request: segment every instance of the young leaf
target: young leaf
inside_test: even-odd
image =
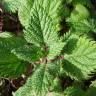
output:
[[[52,19],[53,22],[57,27],[58,30],[58,25],[60,22],[61,18],[60,14],[61,16],[60,11],[62,11],[61,7],[62,9],[62,1],[64,0],[37,0],[39,6],[39,3],[44,9],[45,10],[46,10],[48,14]],[[55,7],[54,8],[54,6],[55,6]]]
[[[54,59],[54,57],[59,55],[60,54],[63,47],[64,47],[64,43],[61,41],[57,41],[59,42],[54,42],[54,43],[50,45],[49,50],[48,56],[47,54],[48,59]],[[59,46],[58,47],[58,45],[59,45]]]
[[[24,33],[25,33],[25,37],[26,39],[29,43],[33,43],[36,44],[36,43],[40,45],[44,44],[45,42],[48,43],[48,44],[58,40],[58,36],[56,32],[57,32],[56,29],[56,28],[53,23],[51,18],[46,11],[42,6],[38,6],[38,7],[36,5],[33,5],[36,7],[38,8],[36,8],[32,9],[31,12],[31,19],[28,27]]]
[[[22,0],[23,5],[22,3],[20,7],[19,8],[19,12],[18,10],[19,15],[19,19],[20,19],[22,25],[26,27],[29,21],[30,17],[31,9],[33,9],[35,4],[37,3],[38,5],[35,6],[41,5],[44,9],[45,11],[45,8],[49,16],[51,16],[51,18],[55,21],[53,22],[57,25],[60,20],[60,15],[57,14],[58,10],[59,8],[60,10],[61,5],[60,7],[61,3],[61,0]]]
[[[39,1],[34,3],[34,8],[32,8],[31,13],[31,19],[28,27],[24,32],[26,40],[30,43],[32,43],[38,46],[42,46],[41,47],[45,45],[46,43],[46,47],[47,45],[50,51],[49,52],[50,56],[48,56],[52,59],[59,54],[61,53],[59,52],[63,49],[62,48],[64,45],[61,40],[59,40],[57,32],[57,29],[54,23],[53,24],[54,20],[50,17],[51,16],[47,14],[49,13],[40,5],[37,6],[37,5]],[[57,45],[59,44],[60,46]],[[52,52],[53,50],[53,54]]]
[[[89,12],[86,7],[80,4],[77,4],[75,8],[72,12],[70,18],[74,21],[82,20],[86,19],[90,16]]]

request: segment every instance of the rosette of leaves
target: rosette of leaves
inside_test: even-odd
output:
[[[13,96],[45,96],[49,94],[53,96],[61,96],[63,95],[63,91],[60,85],[61,81],[59,80],[59,76],[61,73],[61,68],[66,75],[70,77],[76,81],[81,81],[87,79],[91,77],[89,74],[91,74],[91,72],[95,72],[96,66],[96,42],[91,40],[86,37],[88,36],[81,36],[71,33],[66,34],[61,38],[58,34],[58,30],[61,19],[61,17],[59,13],[59,11],[63,11],[61,9],[62,4],[62,0],[24,0],[24,2],[18,9],[18,13],[19,19],[24,28],[23,32],[24,32],[23,36],[21,37],[17,37],[8,33],[0,33],[0,53],[1,51],[0,58],[0,76],[10,78],[15,77],[15,78],[23,74],[26,70],[29,63],[33,65],[34,66],[33,73],[29,77],[25,85],[20,88],[15,92],[14,91]],[[78,8],[75,10],[79,10],[81,15],[82,14],[83,14]],[[84,17],[81,18],[85,18],[85,14]]]

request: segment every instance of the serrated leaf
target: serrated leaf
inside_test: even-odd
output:
[[[50,57],[52,59],[59,54],[61,53],[59,52],[63,49],[62,48],[64,45],[61,40],[59,40],[57,32],[57,29],[54,23],[53,23],[54,21],[48,13],[47,10],[45,10],[42,6],[37,3],[40,1],[36,1],[38,2],[35,2],[32,10],[31,11],[31,19],[28,27],[24,32],[26,40],[30,43],[32,43],[38,46],[42,46],[41,47],[45,45],[45,43],[48,47],[50,51],[49,50],[49,54],[48,58]],[[57,45],[59,44],[60,46]]]
[[[86,7],[80,4],[77,4],[75,8],[72,12],[70,18],[74,21],[82,20],[86,19],[90,16],[89,12]]]
[[[80,88],[78,87],[68,87],[68,88],[64,90],[64,96],[86,96],[85,92]]]
[[[35,61],[37,61],[41,58],[43,57],[41,56],[45,56],[42,54],[44,54],[42,50],[40,50],[42,49],[38,47],[33,45],[25,45],[23,46],[22,46],[13,50],[12,49],[12,53],[13,53],[19,58],[22,60],[27,61],[31,63]]]
[[[62,0],[37,0],[39,6],[39,3],[44,9],[45,10],[46,10],[48,14],[52,19],[53,23],[56,23],[54,24],[58,27],[58,25],[60,22],[61,17],[59,11],[61,11],[62,5]],[[55,7],[54,8],[54,6],[55,6]],[[57,28],[57,29],[58,29],[59,28]]]
[[[13,60],[15,61],[5,62],[0,62],[0,77],[3,78],[15,78],[20,77],[25,71],[26,73],[27,64],[26,63],[19,60],[20,59],[15,58],[15,56],[14,55],[10,58],[14,58]]]
[[[48,59],[52,59],[56,56],[59,56],[63,47],[64,47],[65,43],[61,42],[63,41],[59,41],[57,42],[59,43],[55,42],[51,45],[50,44],[49,51],[47,58],[48,56]]]
[[[69,31],[68,33],[64,34],[63,42],[65,42],[65,44],[63,50],[64,53],[68,54],[72,53],[73,50],[76,46],[76,44],[78,40],[79,36],[75,34],[71,34]]]
[[[33,43],[37,45],[42,45],[46,43],[47,43],[48,46],[50,51],[49,50],[49,54],[48,58],[51,59],[52,59],[57,55],[59,55],[62,49],[64,44],[60,41],[56,39],[58,39],[58,37],[57,33],[56,33],[58,29],[57,27],[60,21],[60,19],[59,14],[57,14],[59,9],[60,9],[61,0],[57,1],[59,0],[35,0],[35,1],[33,0],[33,2],[29,0],[25,0],[25,2],[19,9],[19,17],[21,22],[24,26],[26,25],[26,30],[24,31],[26,40],[30,43]],[[52,7],[55,5],[57,7]],[[29,25],[28,27],[27,25],[28,23]],[[60,46],[57,45],[60,44]],[[30,19],[31,17],[31,21]]]
[[[80,80],[89,78],[89,73],[90,75],[92,71],[94,72],[95,70],[93,69],[96,69],[96,46],[95,42],[89,41],[91,40],[84,38],[86,37],[81,37],[77,38],[76,40],[76,38],[69,41],[65,48],[66,50],[67,48],[67,52],[65,49],[65,53],[66,53],[64,57],[65,58],[64,63],[64,69],[67,74],[73,78],[77,79],[75,80]],[[70,50],[71,49],[73,50]]]
[[[34,0],[22,0],[21,4],[19,8],[18,13],[19,19],[21,23],[24,27],[28,27],[27,26],[29,22],[30,15],[31,9],[34,3]]]
[[[18,47],[23,45],[26,44],[23,38],[15,37],[12,35],[11,37],[11,33],[9,36],[8,33],[0,33],[0,77],[13,77],[20,76],[24,71],[25,73],[26,65],[26,64],[18,59],[15,55],[11,53],[11,50]],[[6,34],[6,36],[3,35]]]
[[[95,27],[96,27],[94,22],[93,21],[95,20],[87,20],[87,19],[79,21],[75,21],[70,19],[68,19],[68,21],[72,31],[75,32],[77,33],[75,34],[84,34],[88,33],[92,31],[93,32],[95,32]]]
[[[77,4],[76,7],[71,13],[70,17],[65,20],[69,23],[70,27],[70,30],[71,28],[72,32],[76,32],[78,34],[85,34],[89,32],[94,32],[95,30],[95,24],[94,20],[90,19],[90,15],[87,9],[87,8],[80,4]]]
[[[38,3],[37,7],[39,5],[41,5],[44,9],[45,10],[46,8],[46,12],[47,11],[49,16],[51,16],[51,17],[54,21],[55,24],[58,24],[56,23],[60,21],[60,18],[58,14],[57,15],[58,9],[58,8],[61,9],[58,7],[62,7],[59,5],[61,4],[61,0],[57,1],[59,0],[22,0],[22,4],[23,3],[19,8],[19,18],[22,24],[22,25],[26,27],[29,21],[31,10],[32,9],[33,9],[34,4]],[[56,7],[53,7],[54,6]]]
[[[28,79],[26,84],[18,90],[17,91],[16,93],[13,93],[13,96],[46,96],[46,95],[49,91],[50,90],[50,86],[52,83],[54,79],[57,75],[60,67],[58,66],[61,65],[57,62],[53,64],[54,63],[51,63],[38,65],[36,69],[31,77],[28,78],[30,79]]]
[[[25,37],[28,42],[32,43],[36,43],[40,45],[44,44],[44,42],[48,43],[49,44],[53,42],[51,41],[57,41],[58,40],[58,36],[56,32],[57,32],[56,29],[56,28],[53,23],[51,18],[46,11],[46,10],[43,9],[45,8],[41,8],[43,7],[38,5],[38,8],[35,4],[34,6],[37,7],[37,8],[32,9],[31,20],[29,21],[31,21],[28,28],[26,29],[25,33]]]
[[[20,1],[18,0],[3,0],[2,5],[3,3],[4,9],[5,11],[10,12],[14,12],[15,13],[19,7],[20,5]]]

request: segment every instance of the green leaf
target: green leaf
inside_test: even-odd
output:
[[[14,59],[15,60],[13,60],[9,62],[10,61],[6,62],[0,62],[0,77],[3,78],[1,77],[6,78],[15,78],[20,77],[25,71],[26,73],[27,64],[26,63],[21,61],[16,58],[15,57],[14,55],[11,57],[10,55],[10,58],[15,58]],[[16,59],[17,59],[17,60],[16,61]]]
[[[74,38],[70,40],[69,41],[66,45],[65,48],[65,53],[66,53],[64,57],[65,58],[64,63],[64,67],[63,67],[66,73],[73,78],[77,80],[79,80],[86,79],[90,77],[89,74],[92,74],[90,73],[96,71],[93,69],[96,69],[96,46],[95,42],[91,41],[90,40],[85,38],[86,37],[78,37],[76,38],[78,39]]]
[[[96,81],[93,81],[89,88],[90,89],[88,89],[86,94],[88,95],[86,96],[96,96]]]
[[[19,18],[22,24],[26,27],[26,25],[27,25],[29,20],[28,19],[30,18],[30,14],[31,10],[33,7],[34,3],[38,2],[38,6],[39,4],[42,5],[42,7],[48,11],[50,16],[54,19],[54,21],[58,21],[59,17],[56,13],[59,5],[61,4],[61,0],[57,1],[57,0],[50,1],[52,0],[34,0],[36,1],[32,0],[22,0],[23,5],[22,3],[21,6],[19,8]],[[56,6],[57,7],[53,8],[54,4]],[[54,13],[55,13],[55,14],[54,15]],[[57,18],[58,18],[58,19],[57,20]],[[55,23],[56,23],[57,22],[55,22]]]
[[[55,93],[60,93],[62,89],[61,86],[61,82],[60,78],[56,77],[53,82],[52,85],[51,91],[50,94],[53,90]]]
[[[49,46],[49,51],[48,56],[47,54],[48,59],[54,59],[54,57],[59,56],[61,52],[62,48],[63,48],[65,43],[61,42],[63,41],[60,41],[56,42],[52,42],[54,43]]]
[[[49,43],[47,44],[52,43],[52,41],[56,40],[57,42],[58,36],[56,32],[58,31],[56,31],[56,27],[54,25],[52,21],[52,18],[51,18],[43,7],[38,5],[36,7],[36,4],[34,4],[35,8],[32,8],[31,14],[31,18],[29,26],[26,30],[25,33],[25,37],[28,42],[32,43],[36,43],[41,45],[45,43],[43,42],[45,42]]]
[[[64,96],[64,94],[57,92],[59,93],[54,92],[50,92],[45,96]]]
[[[34,3],[34,0],[22,0],[21,4],[19,8],[18,13],[19,19],[21,23],[24,27],[28,27],[27,26],[29,22],[30,15],[31,9]]]
[[[59,62],[57,62],[53,63],[41,64],[37,66],[32,76],[30,76],[25,85],[18,90],[16,91],[18,92],[13,93],[13,96],[46,96],[46,95],[49,91],[51,86],[50,86],[53,82],[54,78],[57,76],[58,72],[60,69],[59,64],[60,66]]]
[[[64,45],[61,40],[59,40],[57,32],[57,30],[56,25],[52,22],[55,22],[51,17],[47,11],[47,9],[45,9],[40,5],[37,3],[40,1],[36,1],[38,2],[35,2],[33,7],[31,11],[31,17],[29,25],[24,32],[26,40],[30,43],[32,43],[38,46],[42,46],[41,47],[45,45],[45,43],[47,47],[48,45],[48,47],[50,51],[49,52],[49,56],[47,57],[52,59],[59,54],[60,54],[61,51]],[[60,46],[57,45],[59,44]]]
[[[69,22],[70,27],[73,32],[76,32],[76,34],[84,34],[88,33],[92,31],[93,32],[95,32],[95,28],[96,28],[94,21],[95,20],[87,20],[87,19],[79,21],[74,21],[70,19],[66,20]]]
[[[87,5],[85,6],[90,7],[92,5],[90,0],[72,0],[72,2],[74,5],[78,4]]]
[[[32,43],[38,46],[38,45],[42,46],[46,44],[44,43],[47,43],[47,47],[48,45],[50,52],[49,50],[49,54],[48,58],[50,59],[52,59],[56,56],[59,55],[64,45],[60,39],[59,41],[58,34],[56,33],[58,29],[57,27],[59,23],[57,22],[60,22],[60,17],[58,11],[60,8],[61,0],[57,1],[59,0],[36,0],[32,2],[29,0],[25,0],[25,1],[21,6],[19,9],[19,18],[21,22],[26,28],[26,30],[24,32],[26,40],[30,43]],[[60,46],[56,46],[59,44],[60,44]],[[54,6],[56,7],[53,7]]]
[[[52,19],[53,23],[58,27],[59,22],[60,23],[61,18],[60,14],[61,15],[59,11],[62,11],[61,7],[62,9],[62,0],[37,0],[39,6],[39,3],[44,9],[45,10],[46,10],[48,14]],[[55,7],[54,8],[54,6],[55,6]],[[58,29],[58,28],[57,27],[57,29]]]
[[[4,48],[0,50],[6,51],[11,50],[14,48],[18,48],[18,47],[26,44],[27,43],[25,39],[22,37],[17,37],[14,35],[8,32],[3,32],[5,33],[0,33],[0,47]],[[6,50],[3,49],[6,48]]]
[[[42,49],[38,47],[33,45],[25,45],[23,46],[22,46],[13,50],[12,49],[12,53],[13,53],[19,58],[22,60],[27,61],[31,63],[35,61],[40,59],[43,55],[44,54],[42,50],[40,50]]]
[[[0,34],[0,38],[10,38],[14,36],[12,33],[7,32],[3,32],[1,33]]]
[[[31,9],[33,9],[35,4],[37,3],[38,5],[35,6],[39,6],[39,5],[43,7],[44,9],[45,11],[45,8],[49,16],[51,16],[51,18],[55,21],[53,22],[57,25],[60,20],[60,15],[56,14],[60,11],[57,10],[60,9],[61,5],[60,7],[61,1],[62,0],[57,1],[59,0],[22,0],[21,6],[19,8],[18,15],[19,13],[19,18],[21,22],[22,25],[26,27],[28,24],[30,17]],[[56,7],[53,7],[54,6]]]
[[[87,19],[90,15],[88,10],[87,9],[87,8],[80,4],[77,4],[75,8],[72,12],[70,18],[75,21]]]
[[[14,12],[15,13],[19,7],[20,6],[20,2],[22,1],[16,0],[3,0],[2,5],[3,3],[4,9],[4,10],[10,12]]]
[[[78,40],[79,36],[75,34],[72,33],[72,35],[69,31],[68,33],[64,34],[63,41],[65,44],[63,50],[64,53],[68,54],[72,53],[72,52],[76,46],[76,44]]]
[[[85,92],[80,88],[76,87],[67,87],[69,88],[65,89],[64,94],[64,96],[86,96]],[[90,96],[91,96],[91,95],[90,94]]]
[[[92,31],[92,32],[96,30],[94,30],[95,28],[95,24],[92,22],[95,21],[90,19],[90,15],[87,9],[87,8],[80,4],[77,4],[75,8],[71,13],[70,17],[65,20],[69,23],[70,27],[70,28],[72,31],[73,33],[74,31],[78,34],[82,34],[83,33],[84,34],[89,32]]]
[[[47,43],[48,46],[50,51],[49,50],[49,54],[48,58],[50,57],[52,59],[57,55],[59,55],[62,49],[63,45],[64,44],[60,41],[56,39],[58,39],[58,36],[56,32],[57,32],[57,27],[56,29],[57,24],[56,22],[60,20],[59,19],[57,12],[57,9],[59,9],[61,1],[53,0],[54,1],[48,0],[50,1],[46,0],[38,0],[34,1],[31,9],[31,13],[28,16],[31,14],[31,20],[28,21],[32,21],[29,24],[28,28],[26,28],[25,35],[26,40],[30,43],[33,43],[37,45],[44,45],[42,44]],[[21,12],[19,13],[21,14],[25,12],[23,11]],[[56,7],[53,8],[53,7],[54,3]],[[21,19],[23,21],[28,19]],[[24,16],[20,15],[19,18],[20,16],[22,17]],[[27,16],[25,15],[24,15],[25,17]],[[60,44],[60,46],[57,45]],[[54,25],[55,22],[55,26]]]
[[[26,64],[18,59],[15,55],[11,53],[11,50],[18,47],[23,45],[26,44],[23,38],[16,37],[8,33],[0,33],[0,77],[15,77],[20,76],[24,71],[25,73],[26,65]]]

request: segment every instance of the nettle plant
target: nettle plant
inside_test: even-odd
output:
[[[25,84],[21,87],[15,92],[13,92],[13,96],[95,96],[96,94],[95,89],[96,91],[96,81],[93,81],[89,88],[85,89],[83,83],[84,80],[89,80],[92,76],[92,72],[95,73],[96,65],[96,43],[92,37],[88,34],[92,34],[92,32],[95,32],[95,20],[91,15],[88,9],[92,6],[90,0],[1,0],[2,8],[3,8],[1,14],[3,14],[3,12],[9,12],[13,13],[18,12],[18,16],[21,23],[23,27],[23,33],[25,33],[21,36],[16,36],[13,34],[9,32],[4,32],[0,33],[0,77],[7,78],[17,78],[21,76],[21,75],[25,73],[29,65],[31,64],[32,68],[32,73],[28,78]],[[66,21],[69,28],[68,32],[64,33],[64,35],[60,36],[59,34],[60,30],[62,30],[63,25],[60,25],[63,20],[65,20]],[[69,77],[72,82],[67,88],[64,87],[61,78],[65,78],[67,80]],[[72,5],[72,8],[68,7],[68,6]]]

